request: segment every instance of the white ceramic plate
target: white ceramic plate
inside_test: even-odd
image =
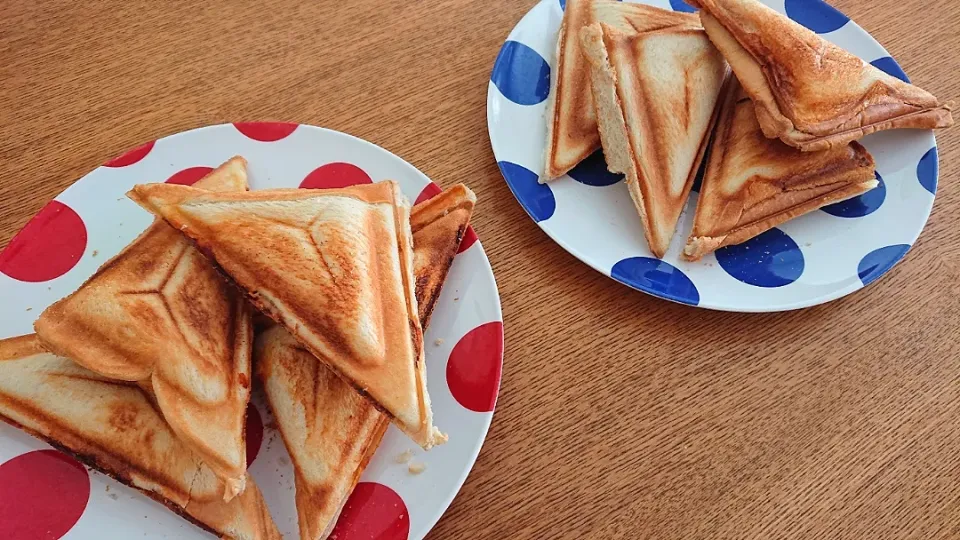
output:
[[[190,183],[235,154],[248,158],[251,189],[282,187],[332,187],[394,178],[412,202],[436,194],[440,189],[414,167],[384,149],[345,134],[305,125],[253,123],[206,127],[157,140],[113,159],[76,182],[35,216],[0,255],[0,338],[31,333],[34,320],[46,306],[76,289],[95,270],[143,231],[153,218],[123,195],[136,183],[169,181]],[[431,529],[454,498],[475,461],[490,424],[499,386],[503,346],[500,302],[491,267],[481,245],[470,230],[452,267],[425,336],[428,379],[436,425],[449,434],[450,441],[425,453],[391,426],[338,523],[338,538],[420,539]],[[0,538],[160,539],[209,538],[207,534],[146,497],[101,474],[90,472],[32,437],[0,422]],[[286,538],[297,538],[292,466],[260,392],[255,392],[248,422],[248,457],[251,474],[262,490],[276,523]],[[409,449],[426,468],[419,476],[408,473],[407,465],[395,463],[395,457]]]
[[[600,151],[565,176],[546,185],[538,185],[545,139],[545,112],[558,29],[563,15],[564,0],[541,0],[513,29],[496,59],[488,88],[487,107],[488,129],[495,157],[511,190],[534,221],[563,248],[598,271],[636,289],[674,301],[714,309],[751,312],[788,310],[819,304],[851,293],[874,281],[898,262],[918,237],[930,213],[936,188],[938,163],[935,139],[931,131],[899,130],[870,135],[861,141],[875,157],[881,185],[864,195],[800,217],[743,244],[724,248],[693,264],[679,258],[691,227],[697,196],[691,195],[668,253],[661,261],[652,256],[646,244],[638,216],[621,177],[608,174]],[[767,4],[892,75],[907,79],[895,61],[868,33],[821,0],[764,0]],[[668,9],[693,11],[680,0],[648,0],[649,4]]]

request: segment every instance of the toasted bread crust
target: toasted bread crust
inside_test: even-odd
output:
[[[757,115],[764,134],[805,151],[817,151],[841,146],[875,131],[898,128],[932,129],[952,125],[951,107],[922,89],[891,76],[827,41],[813,32],[755,0],[698,0],[692,4],[703,8],[700,15],[704,28],[730,63],[747,92],[757,105]]]

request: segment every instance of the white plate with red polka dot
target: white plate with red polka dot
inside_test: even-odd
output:
[[[282,123],[238,123],[207,127],[169,136],[128,151],[86,175],[44,207],[0,254],[0,338],[30,333],[36,316],[48,305],[72,291],[148,226],[153,217],[123,196],[135,184],[149,182],[191,183],[235,154],[248,159],[251,189],[286,187],[332,187],[394,179],[412,202],[438,194],[439,187],[410,164],[380,147],[348,135],[312,126]],[[436,424],[449,434],[449,442],[424,453],[392,426],[343,511],[336,530],[338,539],[361,538],[394,539],[421,538],[431,529],[449,505],[471,470],[490,425],[499,387],[503,347],[503,329],[499,297],[491,267],[480,242],[471,229],[460,247],[425,335],[428,382]],[[0,539],[60,538],[83,539],[118,538],[206,538],[210,536],[143,495],[81,465],[13,427],[0,423]],[[249,470],[263,492],[278,527],[287,539],[298,536],[291,463],[260,392],[255,391],[248,417],[247,435]],[[426,469],[415,475],[395,459],[409,449]]]

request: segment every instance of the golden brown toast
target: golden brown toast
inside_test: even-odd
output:
[[[257,336],[255,351],[257,372],[263,383],[266,395],[294,467],[297,509],[300,538],[320,539],[327,538],[334,526],[341,510],[370,459],[375,452],[389,423],[389,418],[321,363],[282,326],[276,325]]]
[[[275,326],[257,336],[255,352],[258,375],[263,382],[266,395],[293,463],[296,477],[296,500],[301,538],[326,538],[336,523],[337,517],[369,460],[375,452],[389,423],[389,419],[321,363],[281,326]],[[411,212],[414,246],[416,294],[422,320],[428,321],[469,220],[475,200],[474,193],[459,183],[429,200],[416,205]]]
[[[184,186],[157,184],[135,186],[128,196],[190,237],[247,296],[257,308],[285,326],[304,346],[378,406],[408,435],[425,449],[447,440],[433,425],[423,361],[423,340],[416,301],[409,205],[394,181],[329,190],[280,189],[240,193],[211,193]]]
[[[246,302],[184,237],[159,218],[143,234],[103,266],[75,292],[44,310],[34,327],[46,348],[108,378],[131,382],[148,380],[160,409],[170,426],[225,482],[227,500],[243,490],[246,467],[244,428],[250,389],[250,360],[253,336]],[[235,156],[195,184],[199,190],[243,192],[247,189],[246,161]]]
[[[412,209],[410,221],[414,244],[414,272],[416,280],[416,294],[421,325],[426,329],[441,288],[468,226],[476,200],[474,193],[463,184],[457,184],[434,197],[418,204]]]
[[[684,250],[685,259],[695,260],[723,246],[741,243],[779,224],[829,204],[853,197],[876,187],[873,158],[862,145],[855,142],[818,152],[802,152],[786,145],[779,140],[766,138],[762,132],[755,113],[755,105],[734,80],[723,98],[723,106],[701,189],[693,229]]]
[[[728,71],[727,65],[701,28],[681,25],[632,35],[622,33],[602,22],[583,29],[581,38],[584,54],[596,69],[594,98],[608,166],[611,171],[624,173],[627,186],[639,214],[650,250],[656,257],[664,257],[691,189],[716,119],[720,92]]]
[[[551,71],[551,84],[547,107],[547,136],[544,158],[545,166],[540,181],[544,182],[560,177],[599,148],[601,143],[596,116],[590,94],[589,65],[580,52],[579,35],[581,28],[601,22],[628,35],[681,24],[698,25],[696,15],[675,12],[641,4],[625,3],[612,0],[568,0],[558,37],[555,62]]]
[[[224,483],[170,428],[145,394],[136,384],[112,380],[86,369],[70,360],[46,351],[35,334],[0,341],[0,419],[45,441],[98,470],[162,503],[178,514],[208,531],[226,538],[247,539],[281,539],[259,490],[251,478],[246,480],[246,489],[227,503],[223,501]]]
[[[712,40],[725,57],[754,103],[763,133],[805,151],[815,151],[838,147],[876,131],[899,128],[916,128],[927,129],[947,127],[953,124],[950,107],[926,91],[889,75],[829,42],[796,22],[755,0],[691,0],[691,4],[701,7],[700,16],[704,27]]]

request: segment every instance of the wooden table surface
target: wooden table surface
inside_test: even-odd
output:
[[[325,126],[370,140],[402,156],[442,185],[465,181],[480,197],[474,223],[493,264],[503,301],[506,353],[499,403],[488,439],[468,480],[430,538],[960,538],[960,250],[959,127],[939,133],[941,183],[929,224],[906,259],[885,278],[861,292],[823,306],[784,314],[737,315],[679,306],[632,291],[591,270],[549,240],[524,213],[498,173],[487,136],[485,99],[492,62],[508,32],[534,3],[455,0],[412,2],[351,1],[99,2],[5,0],[0,13],[0,246],[52,197],[111,156],[142,142],[199,126],[237,120],[283,120]],[[947,0],[835,0],[834,4],[873,34],[900,61],[914,82],[945,99],[960,99],[960,3]]]

